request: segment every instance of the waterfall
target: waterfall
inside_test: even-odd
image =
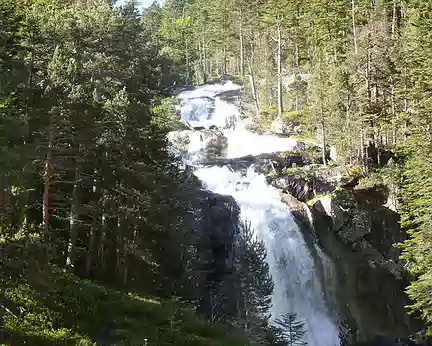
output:
[[[194,166],[196,176],[202,181],[206,188],[214,193],[233,196],[241,209],[241,218],[250,223],[257,236],[264,241],[267,252],[267,259],[274,284],[271,313],[273,320],[286,313],[296,312],[299,318],[306,322],[308,344],[312,346],[332,346],[339,345],[338,330],[337,324],[327,306],[320,281],[317,274],[314,259],[301,232],[287,206],[281,201],[279,193],[274,187],[268,185],[264,175],[256,173],[253,167],[249,167],[246,172],[234,171],[228,166],[204,166],[200,163],[210,160],[212,155],[217,157],[221,155],[227,158],[236,158],[244,156],[292,150],[297,141],[287,138],[279,137],[269,134],[260,134],[249,131],[242,121],[237,107],[223,99],[222,94],[238,91],[239,87],[229,82],[224,85],[205,85],[179,95],[181,116],[181,120],[198,130],[183,132],[188,141],[183,149],[189,164]],[[205,139],[215,135],[224,146],[218,150],[209,151],[206,147],[210,141]]]

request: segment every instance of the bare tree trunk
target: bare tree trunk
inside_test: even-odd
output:
[[[202,52],[202,66],[203,78],[203,82],[204,84],[207,83],[207,65],[206,46],[206,25],[204,22],[203,27],[203,33]]]
[[[97,232],[99,227],[100,215],[98,209],[99,188],[98,187],[98,172],[95,168],[94,172],[93,189],[92,208],[92,212],[93,216],[92,221],[88,249],[86,259],[86,270],[85,268],[86,275],[88,278],[91,274],[94,256],[95,247]]]
[[[44,182],[43,205],[43,227],[46,235],[49,231],[50,211],[50,191],[51,177],[52,179],[54,165],[53,160],[52,144],[50,139],[48,146],[48,150],[46,160],[45,167]]]
[[[346,104],[346,134],[348,138],[348,148],[349,160],[350,166],[352,163],[352,142],[350,124],[350,98],[348,94]]]
[[[269,68],[269,58],[268,45],[269,47],[268,41],[268,37],[266,37],[265,48],[265,71],[264,69],[265,77],[265,82],[264,89],[265,87],[264,96],[264,105],[268,107],[271,103],[271,92],[268,90],[272,88],[269,84],[269,72],[268,74]]]
[[[185,52],[185,56],[186,72],[186,83],[189,83],[190,81],[190,74],[189,59],[189,55],[188,40],[186,39],[186,35],[184,35]]]
[[[78,166],[75,169],[74,186],[72,196],[71,206],[69,219],[70,227],[70,233],[68,247],[67,251],[66,266],[72,269],[75,267],[76,261],[77,246],[76,245],[79,229],[79,194],[81,174],[80,169]]]
[[[327,164],[326,149],[327,144],[326,137],[326,133],[325,124],[324,113],[322,105],[322,101],[321,99],[320,112],[320,118],[322,134],[323,139],[322,154],[323,163],[326,167]]]
[[[227,52],[226,45],[224,42],[223,51],[223,74],[226,75],[227,73]]]
[[[295,62],[294,63],[295,71],[295,75],[297,76],[300,66],[300,59],[299,46],[297,42],[295,44],[295,54],[294,58]],[[297,86],[295,89],[295,111],[298,112],[299,108],[299,91]]]
[[[277,43],[278,47],[277,54],[277,68],[278,98],[278,116],[282,118],[283,110],[283,99],[282,78],[282,33],[281,24],[277,24]]]
[[[396,28],[397,18],[397,0],[393,0],[393,6],[392,19],[391,34],[391,38],[394,39],[395,37]]]
[[[102,207],[101,230],[100,242],[99,253],[100,268],[102,273],[104,273],[106,268],[106,261],[107,245],[106,241],[108,232],[108,215],[106,209],[107,209],[106,204],[106,191],[102,192],[102,198],[103,202]]]
[[[249,73],[249,75],[251,90],[255,108],[256,114],[258,117],[260,114],[260,110],[258,98],[256,90],[256,86],[254,76],[254,74],[250,60],[248,63]]]
[[[355,17],[356,9],[356,5],[355,0],[351,0],[351,5],[352,9],[351,14],[352,12],[352,24],[353,36],[354,46],[354,50],[357,55],[358,52],[357,38],[356,25],[356,15]]]
[[[371,81],[371,55],[369,49],[369,38],[368,41],[367,57],[366,72],[366,85],[368,101],[369,108],[372,100]]]
[[[393,76],[391,79],[391,102],[392,122],[392,143],[393,145],[396,144],[397,138],[397,125],[396,112],[395,91],[396,93]]]
[[[240,74],[243,80],[244,80],[245,75],[244,64],[244,44],[243,31],[242,22],[240,22]],[[240,20],[242,20],[241,18]]]

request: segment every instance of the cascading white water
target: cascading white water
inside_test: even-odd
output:
[[[199,167],[200,157],[197,153],[203,148],[205,141],[199,130],[185,132],[189,138],[189,143],[186,149],[194,152],[187,154],[188,163],[196,166],[195,174],[205,185],[207,189],[219,194],[232,195],[240,206],[242,219],[250,222],[258,237],[264,241],[267,251],[267,259],[274,284],[274,292],[272,298],[272,319],[278,318],[283,314],[293,312],[297,313],[299,318],[306,321],[308,344],[312,346],[332,346],[339,345],[338,328],[326,306],[321,284],[317,276],[313,257],[299,229],[286,205],[281,202],[279,192],[267,183],[264,175],[256,173],[252,166],[246,173],[232,171],[229,167]],[[182,120],[192,126],[208,128],[215,125],[221,131],[228,144],[224,155],[229,158],[291,150],[297,142],[288,138],[282,138],[267,134],[258,134],[248,131],[241,122],[239,113],[235,105],[227,103],[217,96],[219,93],[239,89],[235,84],[229,83],[223,85],[208,85],[180,94]]]

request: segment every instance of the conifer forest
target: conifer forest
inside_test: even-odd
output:
[[[385,346],[432,345],[432,0],[167,0],[150,3],[133,0],[0,0],[0,345],[239,346],[245,345],[294,346]]]

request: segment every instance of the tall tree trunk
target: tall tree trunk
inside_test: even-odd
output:
[[[264,94],[264,104],[265,106],[269,106],[272,102],[271,97],[271,86],[269,82],[269,42],[268,37],[266,37],[265,42],[265,59],[264,76],[265,82],[264,89],[265,87]]]
[[[223,51],[223,74],[226,75],[227,75],[227,52],[226,45],[224,42]]]
[[[282,81],[282,30],[281,25],[279,22],[277,25],[277,47],[278,45],[277,52],[277,72],[278,94],[278,116],[282,118],[283,110],[283,91],[282,86],[283,88]]]
[[[394,39],[395,37],[396,28],[397,22],[397,1],[399,0],[393,0],[393,4],[392,19],[391,34],[391,38]]]
[[[77,241],[79,229],[79,210],[80,200],[79,193],[81,176],[80,167],[77,166],[75,169],[74,185],[72,195],[70,214],[69,218],[70,228],[70,232],[68,245],[66,262],[66,266],[72,269],[75,267],[76,261],[77,245]]]
[[[352,142],[350,124],[350,98],[348,94],[346,102],[346,134],[348,138],[348,147],[349,163],[352,164]]]
[[[95,168],[94,172],[94,176],[92,192],[93,192],[92,201],[92,220],[89,241],[88,249],[86,257],[86,270],[85,268],[86,275],[88,278],[91,274],[94,256],[95,247],[96,239],[99,227],[100,217],[98,206],[99,197],[98,178],[98,172]]]
[[[356,4],[355,0],[351,0],[351,4],[352,10],[351,8],[352,24],[353,37],[354,45],[354,50],[357,55],[358,51],[357,39],[356,20]]]
[[[299,46],[297,42],[296,41],[295,45],[294,68],[295,66],[295,75],[296,77],[299,72],[300,64],[300,59]],[[298,112],[299,108],[299,92],[298,87],[295,87],[295,111]]]
[[[243,81],[245,76],[244,65],[244,43],[242,22],[240,22],[240,34],[239,32],[240,40],[240,74],[242,78]]]
[[[252,67],[252,65],[250,61],[248,61],[249,74],[250,84],[251,90],[255,108],[256,113],[257,117],[260,115],[260,110],[258,98],[256,90],[256,86],[255,82],[254,73]]]
[[[187,84],[190,83],[190,74],[189,57],[189,52],[188,41],[185,34],[183,34],[184,38],[184,52],[185,56],[186,74],[186,82]]]
[[[43,226],[45,234],[48,234],[49,229],[50,213],[50,191],[51,177],[52,179],[54,165],[53,160],[53,155],[51,137],[48,146],[48,150],[46,158],[45,166],[44,181],[43,204]],[[50,138],[51,136],[51,128],[50,131]]]
[[[391,119],[392,125],[392,144],[395,145],[397,141],[397,126],[396,109],[395,94],[396,90],[393,77],[391,77],[391,103],[392,121]]]
[[[100,242],[99,251],[99,260],[101,272],[104,273],[106,268],[107,250],[107,246],[108,224],[108,220],[107,205],[106,198],[107,198],[106,191],[102,191],[102,199],[103,201],[102,206],[101,229]]]
[[[366,72],[366,84],[367,96],[369,110],[372,100],[371,79],[371,55],[369,49],[369,37],[368,39],[367,57]]]
[[[202,66],[203,78],[203,82],[204,84],[207,83],[207,58],[206,53],[207,55],[206,48],[206,25],[204,21],[203,27],[203,31],[202,50]]]
[[[322,104],[322,100],[321,98],[320,111],[320,119],[322,134],[323,142],[322,151],[322,155],[323,163],[325,166],[327,165],[326,148],[327,145],[325,123],[324,113]]]

